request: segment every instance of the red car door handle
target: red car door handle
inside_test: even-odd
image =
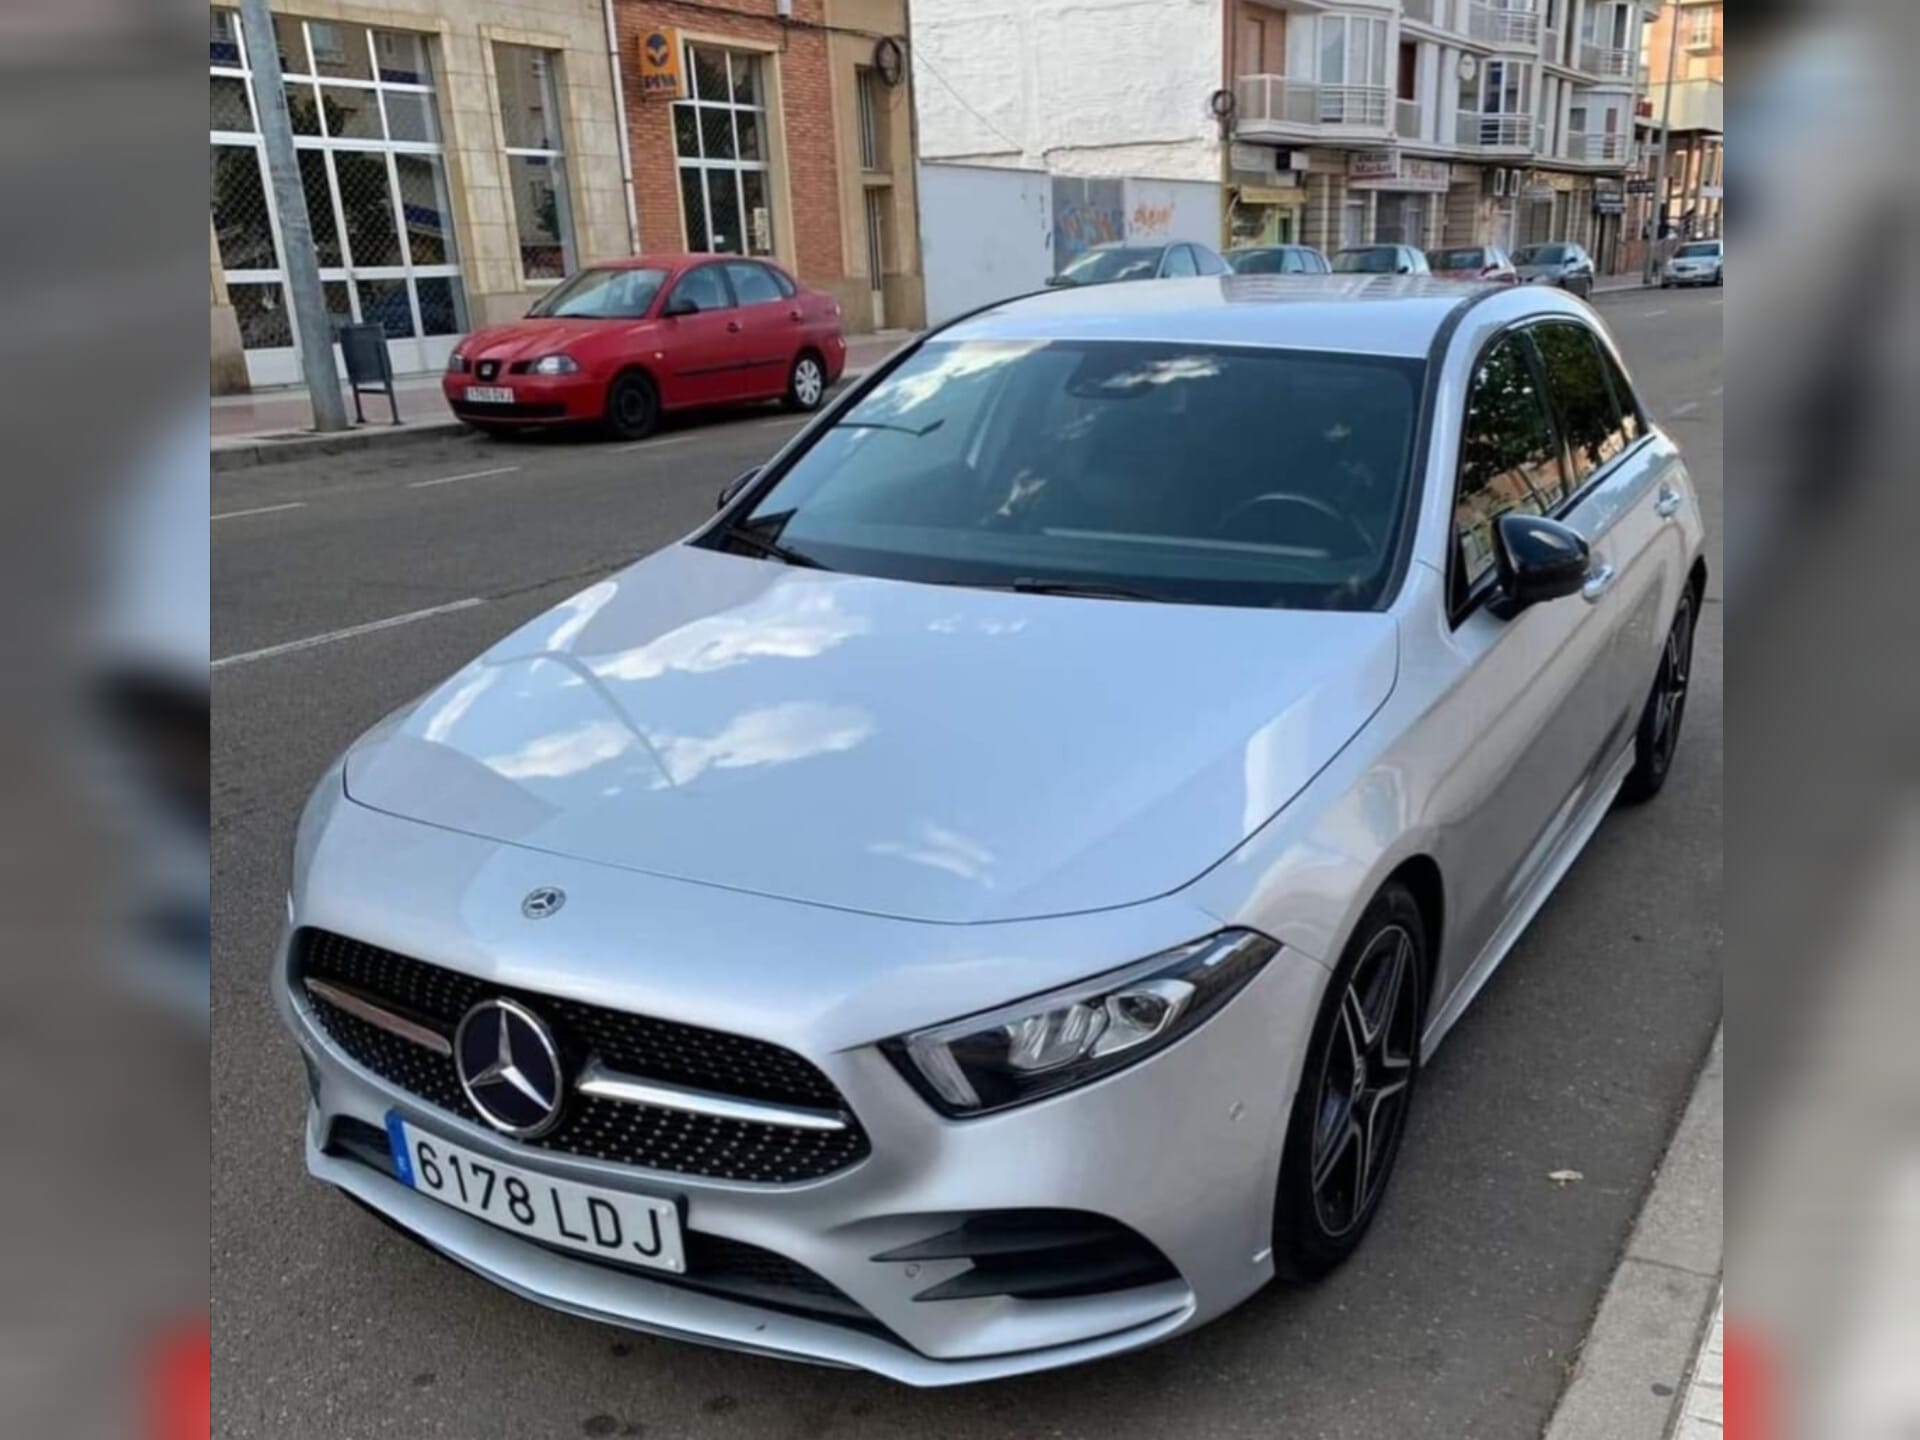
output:
[[[794,309],[789,311],[789,319],[796,322],[803,320],[803,313],[798,309]]]
[[[740,331],[742,327],[737,320],[730,320],[727,324],[727,331],[735,333]]]

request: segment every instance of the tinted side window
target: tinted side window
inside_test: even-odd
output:
[[[1613,355],[1603,346],[1601,350],[1601,357],[1612,385],[1614,397],[1620,412],[1622,444],[1631,444],[1646,433],[1647,427],[1640,405],[1630,383]]]
[[[1454,514],[1459,565],[1454,585],[1456,603],[1493,569],[1494,561],[1494,526],[1499,517],[1513,511],[1537,515],[1551,506],[1564,487],[1552,426],[1521,336],[1510,336],[1497,342],[1484,358],[1471,383],[1465,418]]]
[[[1228,267],[1211,251],[1201,247],[1191,247],[1191,253],[1194,259],[1198,273],[1204,275],[1215,275],[1226,273]]]
[[[1626,441],[1596,340],[1585,326],[1563,322],[1550,322],[1534,327],[1533,334],[1546,368],[1548,383],[1567,443],[1572,466],[1571,487],[1577,490],[1591,474],[1623,450]]]
[[[719,265],[705,265],[687,272],[678,283],[674,292],[674,299],[690,299],[704,312],[731,308],[733,303],[721,274]]]
[[[777,302],[783,297],[771,272],[761,265],[745,262],[730,262],[725,266],[739,305],[750,305]]]
[[[772,279],[783,298],[792,298],[797,292],[797,286],[785,273],[767,266],[766,271]]]
[[[1176,245],[1168,252],[1162,273],[1167,277],[1178,277],[1193,276],[1198,273],[1190,249],[1184,245]]]

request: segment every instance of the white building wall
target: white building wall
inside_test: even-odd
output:
[[[914,0],[912,47],[921,159],[1048,170],[1054,175],[1172,180],[1218,185],[1220,170],[1218,130],[1207,111],[1207,97],[1222,84],[1222,0]]]

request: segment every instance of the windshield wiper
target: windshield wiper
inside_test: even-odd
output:
[[[796,567],[825,571],[831,568],[818,559],[736,525],[724,532],[724,539],[729,542],[740,542],[756,553]]]
[[[1182,603],[1174,597],[1133,588],[1099,582],[1084,582],[1071,580],[1022,577],[1009,582],[1004,588],[1020,593],[1057,595],[1164,603]]]
[[[921,438],[939,429],[945,422],[945,416],[933,420],[924,426],[916,428],[892,422],[852,420],[842,420],[833,428],[884,430],[908,435],[914,438]]]

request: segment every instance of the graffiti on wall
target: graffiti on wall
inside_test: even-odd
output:
[[[1119,241],[1126,237],[1126,219],[1122,180],[1054,177],[1052,183],[1053,217],[1053,262],[1056,273],[1095,245]]]
[[[1158,204],[1142,203],[1136,205],[1131,214],[1129,224],[1129,236],[1135,238],[1160,238],[1170,235],[1174,217],[1174,206],[1172,202]]]

